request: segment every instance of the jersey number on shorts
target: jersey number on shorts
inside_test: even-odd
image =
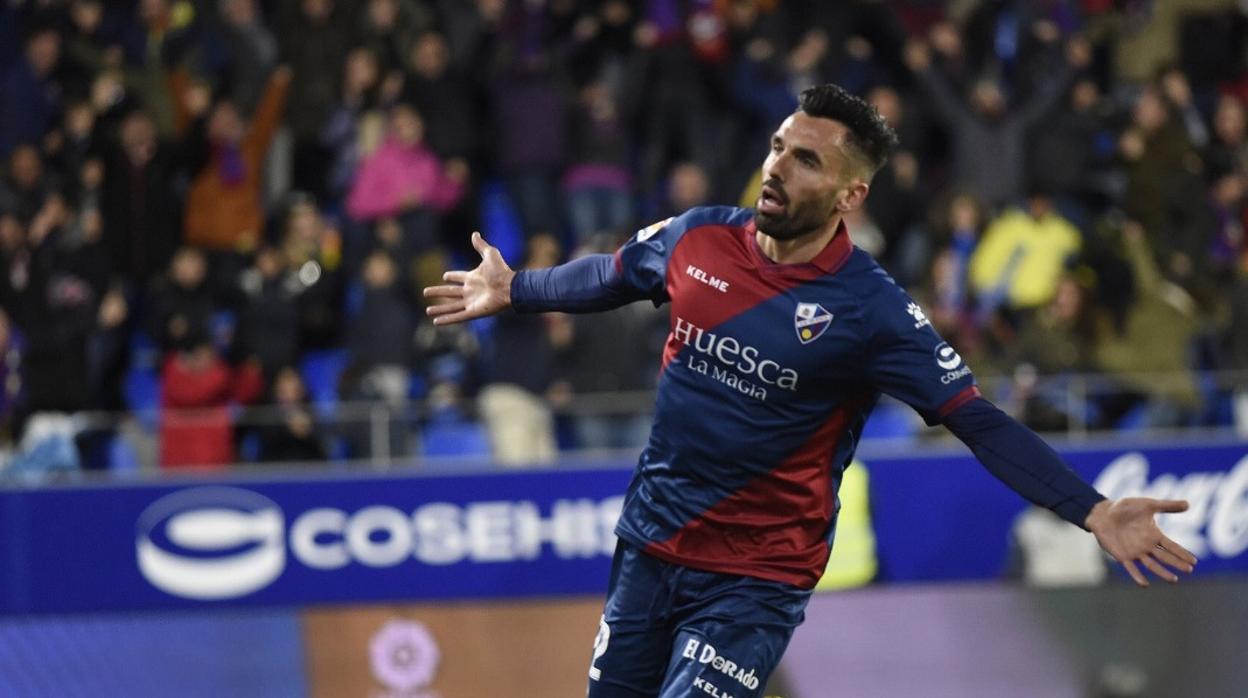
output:
[[[594,665],[598,658],[602,657],[607,650],[610,637],[610,629],[603,616],[600,622],[600,626],[594,642],[594,650],[593,657],[589,671],[589,677],[593,680],[598,681],[601,677],[601,670]]]

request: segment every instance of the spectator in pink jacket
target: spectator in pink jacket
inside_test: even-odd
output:
[[[424,144],[424,124],[417,110],[409,104],[400,103],[391,108],[386,138],[382,144],[361,163],[349,192],[347,207],[349,214],[358,221],[373,221],[379,218],[397,216],[419,209],[444,212],[455,206],[463,195],[467,168],[462,160],[454,159],[443,166],[435,153]]]

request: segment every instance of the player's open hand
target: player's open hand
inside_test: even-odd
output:
[[[478,232],[472,234],[472,244],[482,258],[482,262],[472,271],[447,271],[442,278],[447,284],[424,288],[424,297],[435,301],[426,310],[436,326],[462,322],[495,314],[510,307],[511,303],[510,288],[515,273],[504,261],[498,249],[488,244]]]
[[[1097,503],[1087,517],[1086,526],[1096,537],[1102,548],[1124,567],[1138,586],[1148,586],[1149,582],[1139,566],[1144,567],[1158,577],[1172,583],[1178,582],[1178,577],[1173,570],[1191,573],[1197,560],[1193,554],[1163,534],[1153,518],[1159,513],[1179,513],[1188,510],[1188,502],[1180,500],[1163,500],[1135,497]]]

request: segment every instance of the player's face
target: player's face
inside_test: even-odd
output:
[[[850,162],[843,147],[849,131],[844,125],[834,120],[810,116],[800,111],[789,116],[772,137],[770,152],[763,165],[763,185],[756,207],[756,224],[763,233],[780,240],[794,239],[818,230],[835,216],[856,207],[865,196],[867,185],[850,171]]]

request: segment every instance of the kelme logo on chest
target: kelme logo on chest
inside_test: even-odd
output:
[[[803,344],[807,344],[819,338],[827,329],[831,325],[834,315],[818,304],[812,303],[798,303],[795,313],[795,328],[799,341]]]

